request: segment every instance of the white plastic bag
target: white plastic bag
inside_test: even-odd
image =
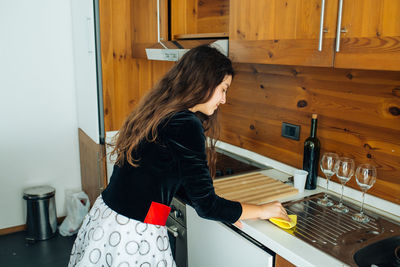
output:
[[[63,236],[71,236],[77,233],[82,223],[84,218],[89,211],[90,203],[88,196],[82,191],[74,193],[70,193],[66,195],[67,207],[67,215],[63,222],[59,228],[59,233]]]

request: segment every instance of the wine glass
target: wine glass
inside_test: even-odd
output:
[[[356,181],[358,185],[362,191],[362,203],[360,213],[357,213],[352,216],[353,220],[364,223],[370,222],[370,218],[365,215],[363,211],[365,192],[371,188],[374,184],[375,183],[377,174],[376,167],[370,164],[362,164],[357,167],[355,175],[356,179]]]
[[[326,177],[327,181],[326,190],[324,196],[324,198],[318,200],[318,204],[325,206],[332,206],[333,202],[329,199],[327,194],[329,182],[330,178],[335,174],[334,169],[335,164],[339,157],[336,153],[329,152],[325,152],[322,157],[320,163],[320,167],[322,171]]]
[[[350,158],[344,157],[340,157],[338,161],[336,162],[335,167],[335,171],[336,175],[340,181],[342,186],[341,195],[340,200],[338,204],[333,206],[332,209],[335,211],[343,213],[346,213],[350,210],[342,203],[343,195],[344,185],[350,180],[354,173],[355,165],[354,160]]]

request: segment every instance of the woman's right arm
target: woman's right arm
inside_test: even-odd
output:
[[[285,210],[279,202],[273,202],[262,205],[255,205],[226,200],[216,195],[214,189],[212,180],[209,173],[205,150],[205,138],[203,128],[200,121],[195,117],[186,115],[178,119],[170,120],[169,125],[168,140],[173,151],[178,155],[180,163],[180,169],[183,181],[182,184],[186,194],[191,201],[193,206],[201,217],[211,219],[232,223],[236,222],[240,225],[240,220],[249,219],[267,219],[273,217],[278,217],[289,220]]]
[[[272,202],[260,205],[249,204],[245,203],[241,203],[242,207],[242,213],[239,219],[235,224],[236,226],[240,227],[242,226],[241,221],[241,220],[250,219],[268,219],[274,217],[276,217],[281,218],[285,220],[290,221],[290,219],[287,215],[287,213],[285,209],[280,202],[276,201]]]

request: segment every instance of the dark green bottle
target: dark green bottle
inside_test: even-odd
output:
[[[320,146],[320,142],[316,136],[317,128],[317,114],[312,114],[311,127],[311,131],[310,136],[306,139],[304,143],[303,166],[303,170],[307,171],[308,173],[306,182],[305,189],[311,190],[316,188],[317,183],[318,169],[319,164]]]

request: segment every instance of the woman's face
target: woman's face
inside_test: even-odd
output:
[[[189,110],[193,112],[197,112],[198,111],[203,113],[204,114],[209,116],[213,114],[220,104],[225,104],[226,100],[226,95],[228,88],[229,88],[232,81],[232,76],[230,75],[226,75],[223,80],[216,88],[212,96],[208,101],[204,103],[198,104],[191,108]]]

